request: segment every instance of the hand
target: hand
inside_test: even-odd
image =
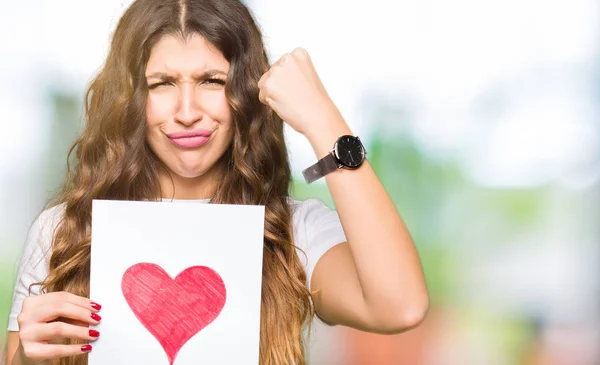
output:
[[[99,323],[100,316],[96,314],[100,309],[99,305],[85,298],[66,292],[56,292],[35,296],[29,296],[24,300],[21,313],[18,317],[20,346],[18,351],[22,364],[46,364],[48,360],[55,358],[78,355],[91,351],[91,345],[74,344],[68,345],[56,344],[62,339],[79,339],[89,341],[97,340],[99,332],[89,329],[87,325]]]
[[[259,96],[260,101],[269,106],[288,124],[296,131],[306,135],[309,131],[321,129],[326,121],[338,116],[339,112],[328,95],[317,73],[307,52],[301,48],[297,48],[291,53],[284,54],[261,78],[258,85],[260,91]]]

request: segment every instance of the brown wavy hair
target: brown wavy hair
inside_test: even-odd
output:
[[[148,92],[145,69],[152,48],[164,35],[174,35],[185,39],[193,34],[199,34],[220,50],[231,65],[225,90],[233,114],[234,134],[230,147],[217,164],[221,171],[219,183],[212,197],[211,203],[265,205],[265,214],[260,341],[260,361],[261,365],[306,364],[302,337],[304,326],[310,323],[314,315],[310,293],[305,284],[306,276],[293,243],[289,199],[291,175],[284,137],[282,120],[269,108],[259,102],[257,82],[270,67],[260,31],[247,7],[237,0],[136,0],[126,11],[117,25],[105,64],[87,90],[85,102],[86,127],[69,153],[67,180],[63,189],[51,205],[64,205],[64,215],[55,231],[47,281],[41,283],[44,292],[65,291],[89,297],[91,207],[93,199],[132,200],[157,200],[162,197],[158,176],[166,167],[152,152],[145,138],[146,119],[145,108]],[[56,364],[86,364],[87,356],[58,359]]]

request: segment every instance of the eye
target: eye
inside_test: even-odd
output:
[[[225,80],[220,79],[216,78],[211,78],[202,82],[202,84],[217,85],[225,85]]]
[[[148,88],[149,89],[151,90],[156,88],[158,87],[172,85],[172,82],[167,81],[163,81],[165,82],[156,83],[149,85]]]

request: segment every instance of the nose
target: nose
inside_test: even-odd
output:
[[[196,89],[193,84],[183,84],[180,88],[177,109],[175,116],[175,121],[186,126],[190,126],[202,119],[203,115],[198,98],[199,93],[196,93]]]

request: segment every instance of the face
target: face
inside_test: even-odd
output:
[[[170,170],[173,180],[195,180],[206,185],[208,176],[213,174],[211,169],[228,148],[232,139],[233,130],[231,110],[225,95],[225,85],[229,64],[220,51],[198,35],[193,35],[185,41],[173,36],[165,36],[152,48],[145,74],[149,88],[146,108],[147,120],[147,140],[151,148],[157,156]]]

